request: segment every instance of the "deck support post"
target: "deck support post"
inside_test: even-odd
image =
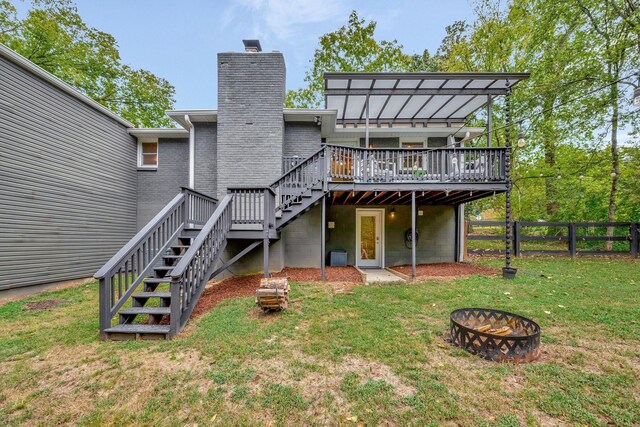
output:
[[[263,233],[264,231],[263,244],[263,274],[264,278],[269,278],[269,255],[270,233],[270,228],[275,221],[273,215],[275,215],[274,209],[275,207],[275,198],[268,190],[264,190],[264,194]]]
[[[265,236],[263,240],[263,274],[264,278],[268,278],[269,276],[269,246],[268,229],[265,233]]]
[[[411,234],[412,250],[412,278],[415,279],[416,275],[416,200],[415,191],[412,191],[411,198],[411,212],[412,226],[411,230],[412,236]]]
[[[503,278],[514,279],[517,271],[516,269],[511,267],[512,235],[513,229],[513,225],[511,203],[511,192],[512,186],[510,173],[511,161],[511,128],[512,124],[510,106],[511,85],[507,79],[506,84],[507,91],[505,99],[506,132],[505,139],[505,176],[507,184],[507,189],[505,195],[505,224],[506,228],[505,245],[505,267],[503,267]]]
[[[326,195],[323,195],[321,203],[322,204],[321,225],[321,276],[322,281],[325,282],[326,278],[325,266],[326,262],[325,258],[326,254],[325,246],[326,242]]]

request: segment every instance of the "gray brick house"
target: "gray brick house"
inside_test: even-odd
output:
[[[0,130],[3,167],[1,197],[11,208],[0,211],[6,231],[0,240],[0,251],[12,247],[16,254],[0,257],[0,266],[25,265],[25,271],[2,270],[0,286],[37,284],[43,271],[60,271],[46,280],[62,280],[97,272],[101,295],[101,330],[103,336],[159,334],[170,337],[182,330],[208,278],[225,275],[277,271],[285,267],[320,267],[345,257],[347,264],[367,269],[407,264],[462,261],[463,203],[509,191],[509,148],[492,146],[492,133],[466,124],[468,116],[485,107],[490,128],[492,99],[509,94],[513,85],[528,76],[523,73],[326,73],[325,78],[325,109],[285,109],[286,67],[281,52],[262,52],[258,41],[245,41],[245,52],[218,53],[218,108],[209,110],[178,110],[166,112],[176,123],[176,129],[137,129],[4,48],[0,50],[0,73],[11,76],[11,82],[0,78],[0,93],[12,93],[0,100]],[[39,151],[46,157],[44,143],[72,151],[61,161],[44,160],[50,186],[40,182],[35,171],[20,170],[11,162],[18,157],[15,146],[19,142],[22,159]],[[58,251],[57,267],[43,262],[41,254]],[[487,135],[485,148],[475,147],[470,143],[478,136]],[[61,236],[81,226],[81,234],[67,241]],[[31,224],[39,218],[48,218],[33,235]],[[10,212],[25,206],[25,215],[19,220]],[[36,119],[33,127],[24,127],[23,116]],[[133,323],[141,315],[148,316],[147,325]],[[157,297],[160,307],[147,307],[146,302]],[[42,96],[42,103],[17,102]],[[159,324],[163,316],[170,316],[170,325]],[[58,169],[67,162],[69,175]]]

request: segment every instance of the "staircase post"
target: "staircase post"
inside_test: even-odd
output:
[[[264,203],[263,226],[264,237],[263,238],[263,274],[265,278],[269,278],[269,233],[272,222],[272,216],[275,217],[275,216],[273,195],[268,187],[264,191]]]
[[[325,269],[326,259],[325,261],[326,253],[325,255],[326,249],[325,247],[326,243],[326,196],[327,195],[323,194],[322,199],[321,230],[321,278],[323,282],[326,281],[326,274]]]
[[[111,327],[110,290],[111,275],[110,274],[99,280],[99,290],[100,294],[99,303],[99,310],[100,332],[102,339],[106,338],[104,331]]]
[[[182,303],[180,297],[180,292],[181,278],[172,278],[170,284],[171,301],[170,306],[170,329],[169,336],[172,337],[176,335],[179,331],[181,319],[182,309],[181,311]]]

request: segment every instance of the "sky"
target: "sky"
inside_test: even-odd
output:
[[[303,79],[321,35],[333,31],[346,24],[350,11],[356,10],[360,17],[377,22],[376,36],[378,40],[399,40],[407,53],[421,53],[426,47],[431,53],[437,49],[445,33],[445,27],[455,21],[472,19],[472,8],[468,0],[341,0],[229,0],[225,1],[203,0],[76,0],[79,13],[88,25],[111,34],[116,37],[123,62],[137,68],[144,68],[166,79],[176,87],[176,109],[217,108],[217,76],[216,53],[243,50],[242,39],[259,38],[264,51],[278,50],[284,54],[287,68],[287,89],[295,89],[304,85]]]

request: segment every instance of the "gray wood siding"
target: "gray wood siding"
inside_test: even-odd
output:
[[[120,123],[4,58],[0,58],[0,290],[90,276],[134,235],[136,228],[136,143]]]

